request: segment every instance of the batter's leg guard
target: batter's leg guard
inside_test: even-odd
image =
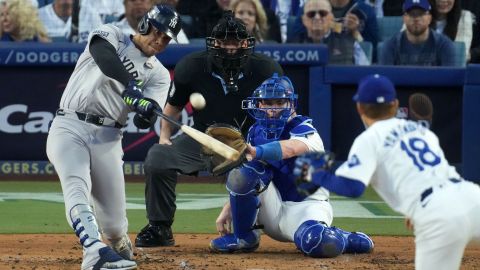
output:
[[[332,229],[343,235],[343,236],[346,240],[346,247],[344,253],[350,253],[354,254],[365,253],[369,253],[373,251],[374,247],[374,243],[372,239],[364,233],[360,232],[348,232],[336,227],[332,227]]]
[[[101,236],[96,219],[90,206],[82,204],[78,204],[70,209],[70,217],[72,224],[72,226],[83,247],[83,253],[82,270],[97,269],[135,269],[137,266],[134,261],[126,260],[121,257],[111,248],[101,241]]]
[[[266,173],[264,167],[245,164],[239,168],[232,170],[228,176],[227,181],[227,189],[230,194],[230,200],[232,215],[232,221],[234,233],[220,237],[211,241],[210,246],[210,250],[218,252],[252,252],[258,248],[260,239],[260,234],[255,229],[255,225],[260,201],[258,197],[259,192],[265,188],[262,179]]]
[[[311,257],[318,258],[333,258],[343,253],[346,246],[346,242],[342,234],[322,222],[314,220],[308,220],[301,224],[294,235],[294,241],[297,248],[305,254]]]

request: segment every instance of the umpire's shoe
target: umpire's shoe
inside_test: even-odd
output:
[[[254,231],[252,235],[246,239],[241,239],[237,238],[234,234],[227,234],[223,236],[217,238],[211,241],[209,247],[212,252],[221,253],[246,253],[255,251],[259,247],[260,237],[258,232]]]
[[[372,239],[364,233],[360,232],[348,232],[336,227],[332,227],[332,229],[334,229],[338,232],[342,234],[346,240],[346,246],[344,252],[345,253],[357,254],[360,253],[369,253],[373,251],[374,247],[374,243]]]
[[[93,246],[88,248],[84,248],[84,255],[82,265],[82,270],[104,270],[108,269],[125,270],[136,269],[137,265],[135,261],[126,260],[119,256],[111,247],[107,246],[102,247],[98,248],[98,247]],[[100,243],[94,244],[96,245]]]
[[[167,246],[171,246],[175,245],[175,243],[172,232],[171,227],[153,225],[149,224],[143,228],[137,236],[135,240],[135,247],[154,247]]]

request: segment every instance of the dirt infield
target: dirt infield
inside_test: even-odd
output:
[[[296,269],[300,270],[311,269],[321,270],[334,269],[413,269],[414,248],[413,237],[373,237],[376,245],[374,253],[364,255],[343,255],[334,259],[315,259],[304,256],[297,251],[292,243],[279,243],[263,235],[260,248],[255,253],[225,255],[213,254],[208,251],[208,242],[217,235],[197,234],[175,234],[176,246],[165,248],[135,249],[136,257],[140,269],[180,269],[184,270],[203,269],[248,269],[252,270],[283,269]],[[80,269],[81,259],[81,249],[74,235],[63,235],[59,234],[41,235],[0,235],[0,269]],[[480,247],[469,247],[464,257],[462,269],[480,269]]]

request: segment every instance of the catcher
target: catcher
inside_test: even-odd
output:
[[[215,252],[225,253],[238,252],[252,252],[259,247],[260,235],[258,229],[262,228],[267,235],[279,241],[294,242],[302,252],[312,257],[334,257],[344,253],[364,253],[371,252],[374,246],[373,241],[363,233],[350,233],[335,227],[330,227],[333,217],[332,208],[328,200],[329,194],[327,190],[315,187],[315,192],[310,195],[298,191],[293,176],[293,171],[296,157],[305,153],[323,151],[323,142],[312,124],[312,119],[295,113],[297,98],[291,82],[288,77],[275,75],[265,81],[254,91],[253,95],[243,102],[244,107],[257,122],[249,130],[244,153],[248,161],[228,173],[226,187],[230,194],[230,200],[226,203],[216,221],[216,227],[221,236],[210,242],[210,249]],[[216,132],[214,127],[209,133],[223,135],[227,132]],[[232,145],[241,145],[234,136]]]

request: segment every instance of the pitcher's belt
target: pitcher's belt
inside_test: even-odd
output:
[[[105,126],[118,128],[122,128],[124,126],[119,123],[111,119],[106,117],[93,114],[79,112],[61,109],[56,110],[56,115],[59,116],[69,117],[100,126]]]

